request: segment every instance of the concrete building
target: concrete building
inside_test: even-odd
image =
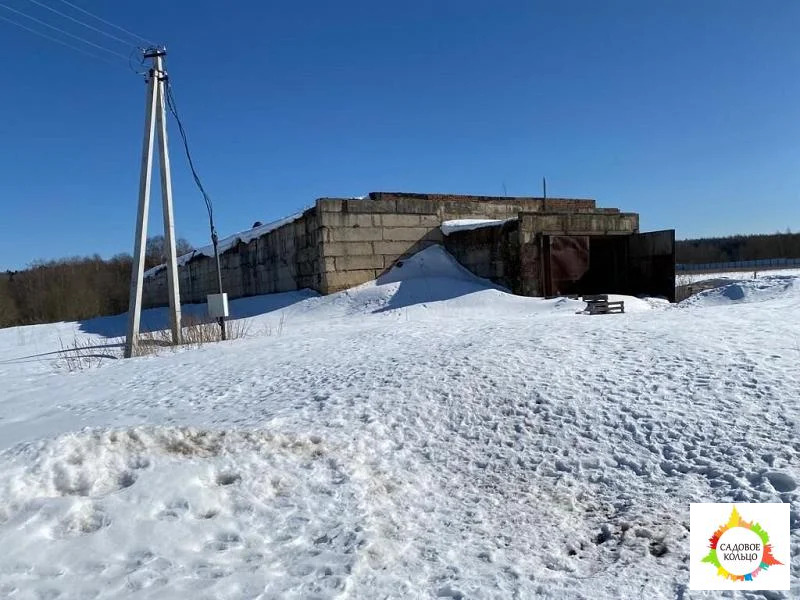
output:
[[[401,259],[433,244],[443,244],[469,271],[497,282],[520,295],[541,296],[599,292],[659,295],[674,300],[674,230],[640,234],[638,213],[624,213],[614,208],[597,208],[593,199],[473,196],[374,192],[362,199],[321,198],[307,211],[273,224],[263,225],[221,241],[222,285],[231,298],[311,288],[325,295],[375,279]],[[217,291],[214,261],[208,248],[180,258],[181,302],[205,302],[206,295]],[[166,305],[166,275],[163,266],[148,271],[145,281],[144,306]],[[462,219],[495,220],[473,229],[443,233],[442,223]]]

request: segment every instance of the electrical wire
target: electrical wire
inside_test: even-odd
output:
[[[176,120],[187,158],[195,183],[202,195],[207,208],[211,238],[213,246],[219,294],[223,294],[223,284],[220,266],[218,240],[218,236],[213,219],[213,206],[210,198],[206,192],[195,169],[191,155],[185,130],[178,114],[171,83],[165,73],[157,74],[153,72],[152,76],[161,76],[165,78],[166,98],[166,103],[170,111]],[[226,339],[226,334],[225,317],[221,316],[218,320],[221,330],[222,341]]]
[[[66,0],[60,0],[61,2],[86,15],[91,17],[132,37],[151,46],[156,46],[153,42],[145,38],[122,27],[108,21]]]
[[[112,65],[117,65],[120,64],[104,56],[93,53],[85,49],[68,43],[53,37],[47,34],[33,29],[23,24],[17,22],[4,16],[0,15],[0,19],[29,32],[51,41],[86,55],[97,59]]]
[[[178,126],[179,131],[192,175],[196,185],[202,194],[207,209],[212,238],[213,241],[217,235],[213,220],[213,206],[210,198],[204,188],[195,168],[190,151],[186,133],[178,113],[172,90],[172,86],[168,79],[166,83],[166,100],[167,106],[174,117]]]
[[[94,43],[81,37],[68,32],[62,29],[47,23],[46,22],[4,4],[0,2],[0,8],[4,8],[14,13],[24,17],[53,30],[91,46],[126,60],[128,57],[118,52],[109,49]]]
[[[128,63],[129,69],[137,75],[146,75],[148,71],[144,66],[144,59],[143,55],[144,49],[142,48],[133,48],[129,54]],[[139,52],[142,56],[139,61],[140,68],[145,69],[140,71],[134,68],[133,63],[133,56],[135,52]]]
[[[39,6],[53,13],[61,16],[73,22],[123,44],[127,46],[131,45],[130,41],[106,32],[98,28],[86,23],[37,0],[30,0],[28,1]]]

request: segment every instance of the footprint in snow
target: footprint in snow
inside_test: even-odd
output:
[[[773,487],[779,492],[790,492],[796,489],[797,485],[794,479],[786,473],[775,471],[771,472],[767,472],[765,475]]]

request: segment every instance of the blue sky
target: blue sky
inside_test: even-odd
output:
[[[662,2],[622,1],[378,1],[304,2],[208,1],[160,3],[161,19],[141,3],[70,0],[110,21],[168,46],[167,64],[197,167],[214,203],[221,236],[289,214],[323,196],[355,196],[378,190],[489,194],[540,195],[542,175],[547,175],[549,196],[595,197],[599,204],[641,213],[642,229],[676,228],[679,237],[800,230],[800,46],[797,42],[800,2],[715,0]],[[20,268],[34,260],[98,253],[105,257],[132,249],[144,104],[144,83],[120,58],[109,64],[60,46],[0,21],[6,50],[1,122],[0,205],[3,209],[0,269]],[[170,124],[177,230],[196,246],[208,243],[207,219],[201,197],[192,184],[174,124]],[[126,55],[132,48],[79,27],[27,0],[2,0],[6,4]],[[161,232],[160,197],[153,195],[150,231]],[[60,0],[38,1],[88,21]],[[23,18],[0,7],[0,15],[25,22]]]

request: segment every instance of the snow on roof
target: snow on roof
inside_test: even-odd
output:
[[[285,225],[293,222],[300,218],[303,213],[298,213],[288,217],[255,227],[248,230],[242,231],[222,239],[218,243],[218,250],[220,254],[236,246],[240,242],[247,243]],[[213,246],[210,244],[178,257],[178,267],[183,266],[197,256],[201,256],[214,257]],[[144,274],[145,277],[150,277],[155,275],[166,267],[165,263],[147,270]]]
[[[458,231],[466,231],[486,227],[502,225],[504,223],[508,221],[517,220],[514,218],[505,220],[493,219],[460,219],[444,221],[440,226],[442,233],[446,236]]]

